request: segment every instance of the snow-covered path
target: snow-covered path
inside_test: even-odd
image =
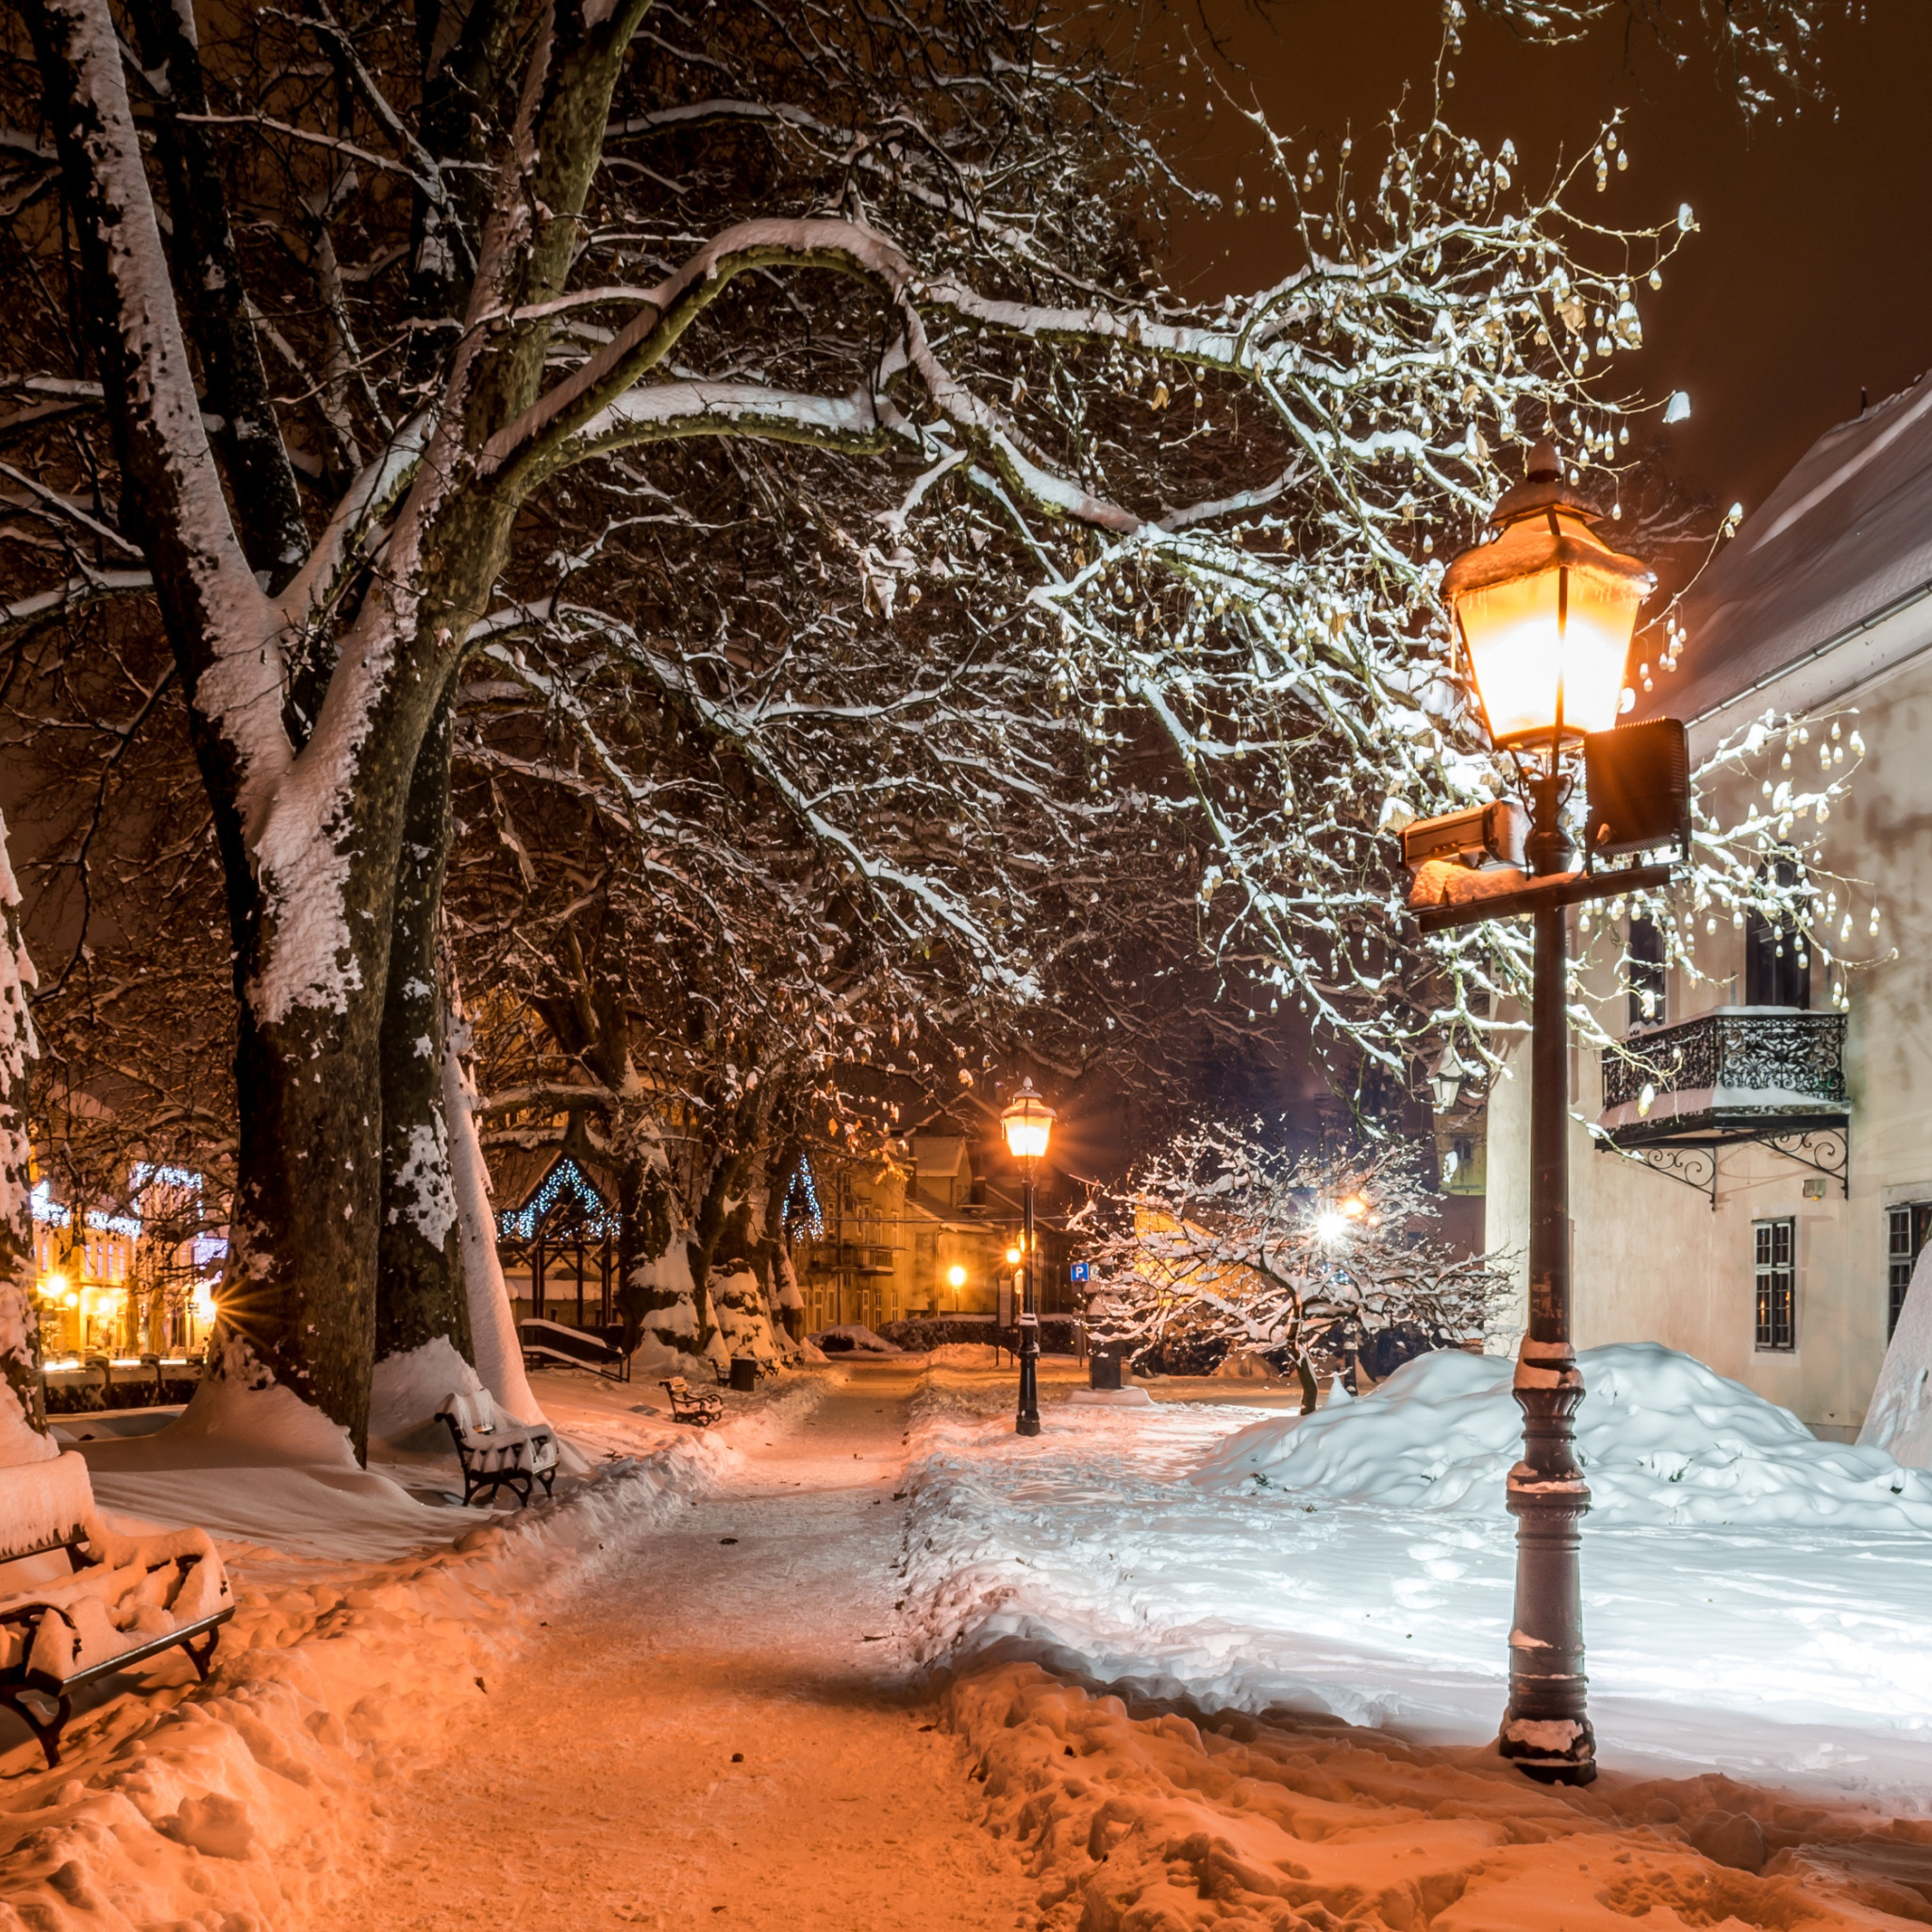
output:
[[[960,1746],[905,1686],[893,1615],[907,1402],[920,1384],[916,1370],[858,1363],[802,1423],[774,1425],[768,1440],[740,1441],[747,1461],[670,1529],[655,1529],[558,1610],[488,1688],[488,1706],[387,1804],[391,1843],[362,1894],[331,1909],[334,1924],[381,1925],[385,1932],[469,1932],[475,1926],[740,1926],[920,1932],[1033,1924],[1038,1907],[1011,1849],[981,1828]]]

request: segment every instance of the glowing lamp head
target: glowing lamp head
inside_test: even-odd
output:
[[[48,1300],[59,1300],[68,1295],[69,1283],[65,1274],[56,1272],[44,1276],[42,1293]]]
[[[1001,1124],[1009,1152],[1014,1158],[1024,1161],[1037,1160],[1046,1154],[1055,1112],[1033,1088],[1029,1077],[1001,1113]]]
[[[197,1285],[192,1293],[192,1307],[196,1319],[205,1323],[210,1322],[216,1317],[217,1306],[213,1288],[210,1283],[204,1282]]]
[[[1332,1243],[1342,1238],[1348,1230],[1349,1223],[1347,1217],[1338,1210],[1323,1210],[1316,1215],[1314,1224],[1317,1238],[1325,1243]]]
[[[955,1264],[948,1269],[947,1278],[950,1286],[957,1291],[963,1287],[966,1279],[966,1270],[962,1265]]]
[[[1021,1258],[1021,1249],[1017,1246],[1009,1246],[1006,1251],[1005,1257],[1008,1265],[1017,1265]]]
[[[1597,519],[1566,491],[1555,447],[1544,441],[1532,454],[1525,481],[1504,495],[1491,518],[1497,537],[1457,557],[1445,574],[1441,592],[1456,616],[1491,741],[1500,748],[1574,738],[1612,727],[1619,714],[1637,611],[1655,583],[1645,565],[1607,546],[1591,526]]]

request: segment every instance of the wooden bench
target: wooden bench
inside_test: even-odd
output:
[[[0,1703],[19,1716],[39,1741],[50,1769],[58,1765],[62,1734],[72,1715],[73,1693],[174,1647],[184,1650],[202,1679],[207,1678],[221,1626],[236,1608],[222,1563],[205,1531],[189,1529],[133,1538],[111,1534],[95,1519],[86,1464],[69,1452],[47,1461],[0,1468],[0,1526],[11,1522],[13,1535],[0,1534],[0,1564],[63,1551],[70,1574],[57,1581],[0,1591]],[[43,1716],[36,1703],[52,1707]]]
[[[722,1417],[724,1407],[722,1398],[717,1394],[693,1389],[683,1376],[664,1380],[661,1384],[671,1400],[673,1422],[689,1424],[701,1427],[708,1426]]]
[[[464,1507],[480,1493],[493,1497],[506,1487],[517,1496],[520,1507],[528,1505],[535,1484],[541,1482],[546,1496],[552,1495],[558,1457],[555,1434],[546,1424],[525,1424],[502,1412],[486,1388],[450,1395],[439,1410],[436,1418],[445,1423],[453,1437],[464,1482]]]

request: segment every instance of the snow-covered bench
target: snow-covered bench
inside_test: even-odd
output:
[[[235,1607],[222,1562],[206,1532],[194,1528],[127,1538],[107,1531],[94,1515],[87,1465],[72,1451],[43,1461],[0,1467],[0,1564],[64,1550],[72,1574],[58,1581],[8,1589],[0,1581],[0,1704],[15,1711],[38,1739],[50,1768],[58,1764],[61,1736],[71,1716],[74,1692],[170,1648],[182,1648],[205,1679],[223,1624]],[[35,1704],[52,1705],[52,1716],[42,1716]]]
[[[661,1384],[670,1399],[674,1423],[688,1423],[700,1427],[708,1426],[721,1419],[724,1407],[722,1397],[714,1393],[694,1390],[683,1376],[664,1380]]]
[[[520,1507],[527,1507],[535,1482],[541,1482],[547,1496],[552,1493],[558,1458],[555,1433],[544,1424],[526,1424],[508,1416],[498,1407],[487,1388],[448,1396],[437,1415],[452,1433],[464,1480],[464,1505],[485,1491],[491,1497],[506,1487],[517,1495]]]

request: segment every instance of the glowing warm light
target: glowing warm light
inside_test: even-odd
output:
[[[1036,1091],[1027,1078],[1001,1114],[1002,1128],[1010,1153],[1015,1159],[1033,1160],[1044,1157],[1056,1113]]]
[[[42,1293],[49,1298],[58,1298],[67,1295],[69,1285],[66,1275],[59,1273],[51,1273],[44,1278]]]
[[[61,1306],[68,1308],[76,1308],[80,1304],[80,1296],[76,1291],[69,1290],[60,1296]]]
[[[1018,1263],[1021,1257],[1021,1249],[1017,1246],[1009,1246],[1006,1252],[1006,1260],[1010,1266]]]
[[[1318,1238],[1324,1241],[1332,1242],[1341,1239],[1348,1230],[1348,1220],[1343,1214],[1333,1210],[1324,1210],[1317,1214],[1315,1221],[1315,1230]]]
[[[966,1271],[963,1266],[956,1264],[949,1268],[947,1277],[950,1285],[957,1291],[962,1287],[966,1279]]]
[[[1358,1220],[1366,1216],[1368,1211],[1367,1203],[1358,1195],[1348,1196],[1340,1204],[1341,1213],[1350,1219]]]
[[[1636,612],[1654,583],[1643,563],[1608,548],[1591,527],[1591,514],[1565,495],[1554,448],[1541,443],[1531,457],[1527,481],[1504,496],[1491,519],[1501,529],[1495,540],[1461,554],[1448,568],[1441,590],[1457,617],[1493,742],[1502,747],[1560,735],[1566,738],[1609,729],[1619,715]]]
[[[204,1281],[195,1287],[192,1300],[192,1308],[197,1321],[211,1322],[216,1316],[217,1307],[212,1285]]]

